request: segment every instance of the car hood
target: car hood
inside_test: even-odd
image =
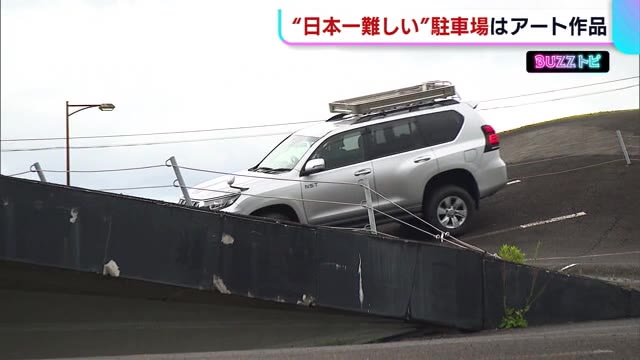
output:
[[[235,175],[225,175],[202,183],[189,190],[190,197],[195,200],[202,200],[229,195],[229,193],[237,193],[241,190],[229,187],[228,180],[235,176],[235,180],[233,186],[238,187],[249,188],[248,192],[252,194],[257,194],[291,185],[292,181],[280,181],[275,179],[288,179],[291,172],[275,174],[269,174],[245,170],[233,173]]]

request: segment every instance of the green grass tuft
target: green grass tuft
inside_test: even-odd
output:
[[[506,244],[503,244],[498,253],[498,256],[504,260],[519,264],[523,264],[525,259],[525,254],[519,249],[515,246]]]

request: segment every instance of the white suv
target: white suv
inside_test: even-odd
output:
[[[340,113],[323,123],[300,130],[288,136],[257,165],[234,176],[218,178],[196,186],[189,194],[195,206],[235,213],[286,220],[308,224],[353,227],[369,223],[367,209],[360,205],[365,197],[362,187],[334,183],[356,183],[361,179],[367,179],[372,190],[372,205],[379,211],[375,218],[380,223],[390,220],[379,212],[405,219],[406,212],[376,194],[381,195],[424,219],[444,232],[459,235],[466,231],[479,205],[479,200],[493,194],[505,186],[507,181],[506,166],[500,155],[498,136],[470,104],[459,101],[454,86],[447,82],[429,82],[417,86],[331,103],[331,111]]]

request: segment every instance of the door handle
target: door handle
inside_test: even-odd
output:
[[[414,158],[414,163],[420,163],[425,162],[430,160],[432,159],[428,156],[421,156],[415,159]]]
[[[371,169],[361,169],[363,170],[356,171],[354,174],[354,176],[358,176],[370,174],[371,173]]]

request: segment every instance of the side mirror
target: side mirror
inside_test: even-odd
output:
[[[303,171],[303,175],[310,175],[325,170],[325,160],[323,159],[312,159],[307,162],[305,166]]]

